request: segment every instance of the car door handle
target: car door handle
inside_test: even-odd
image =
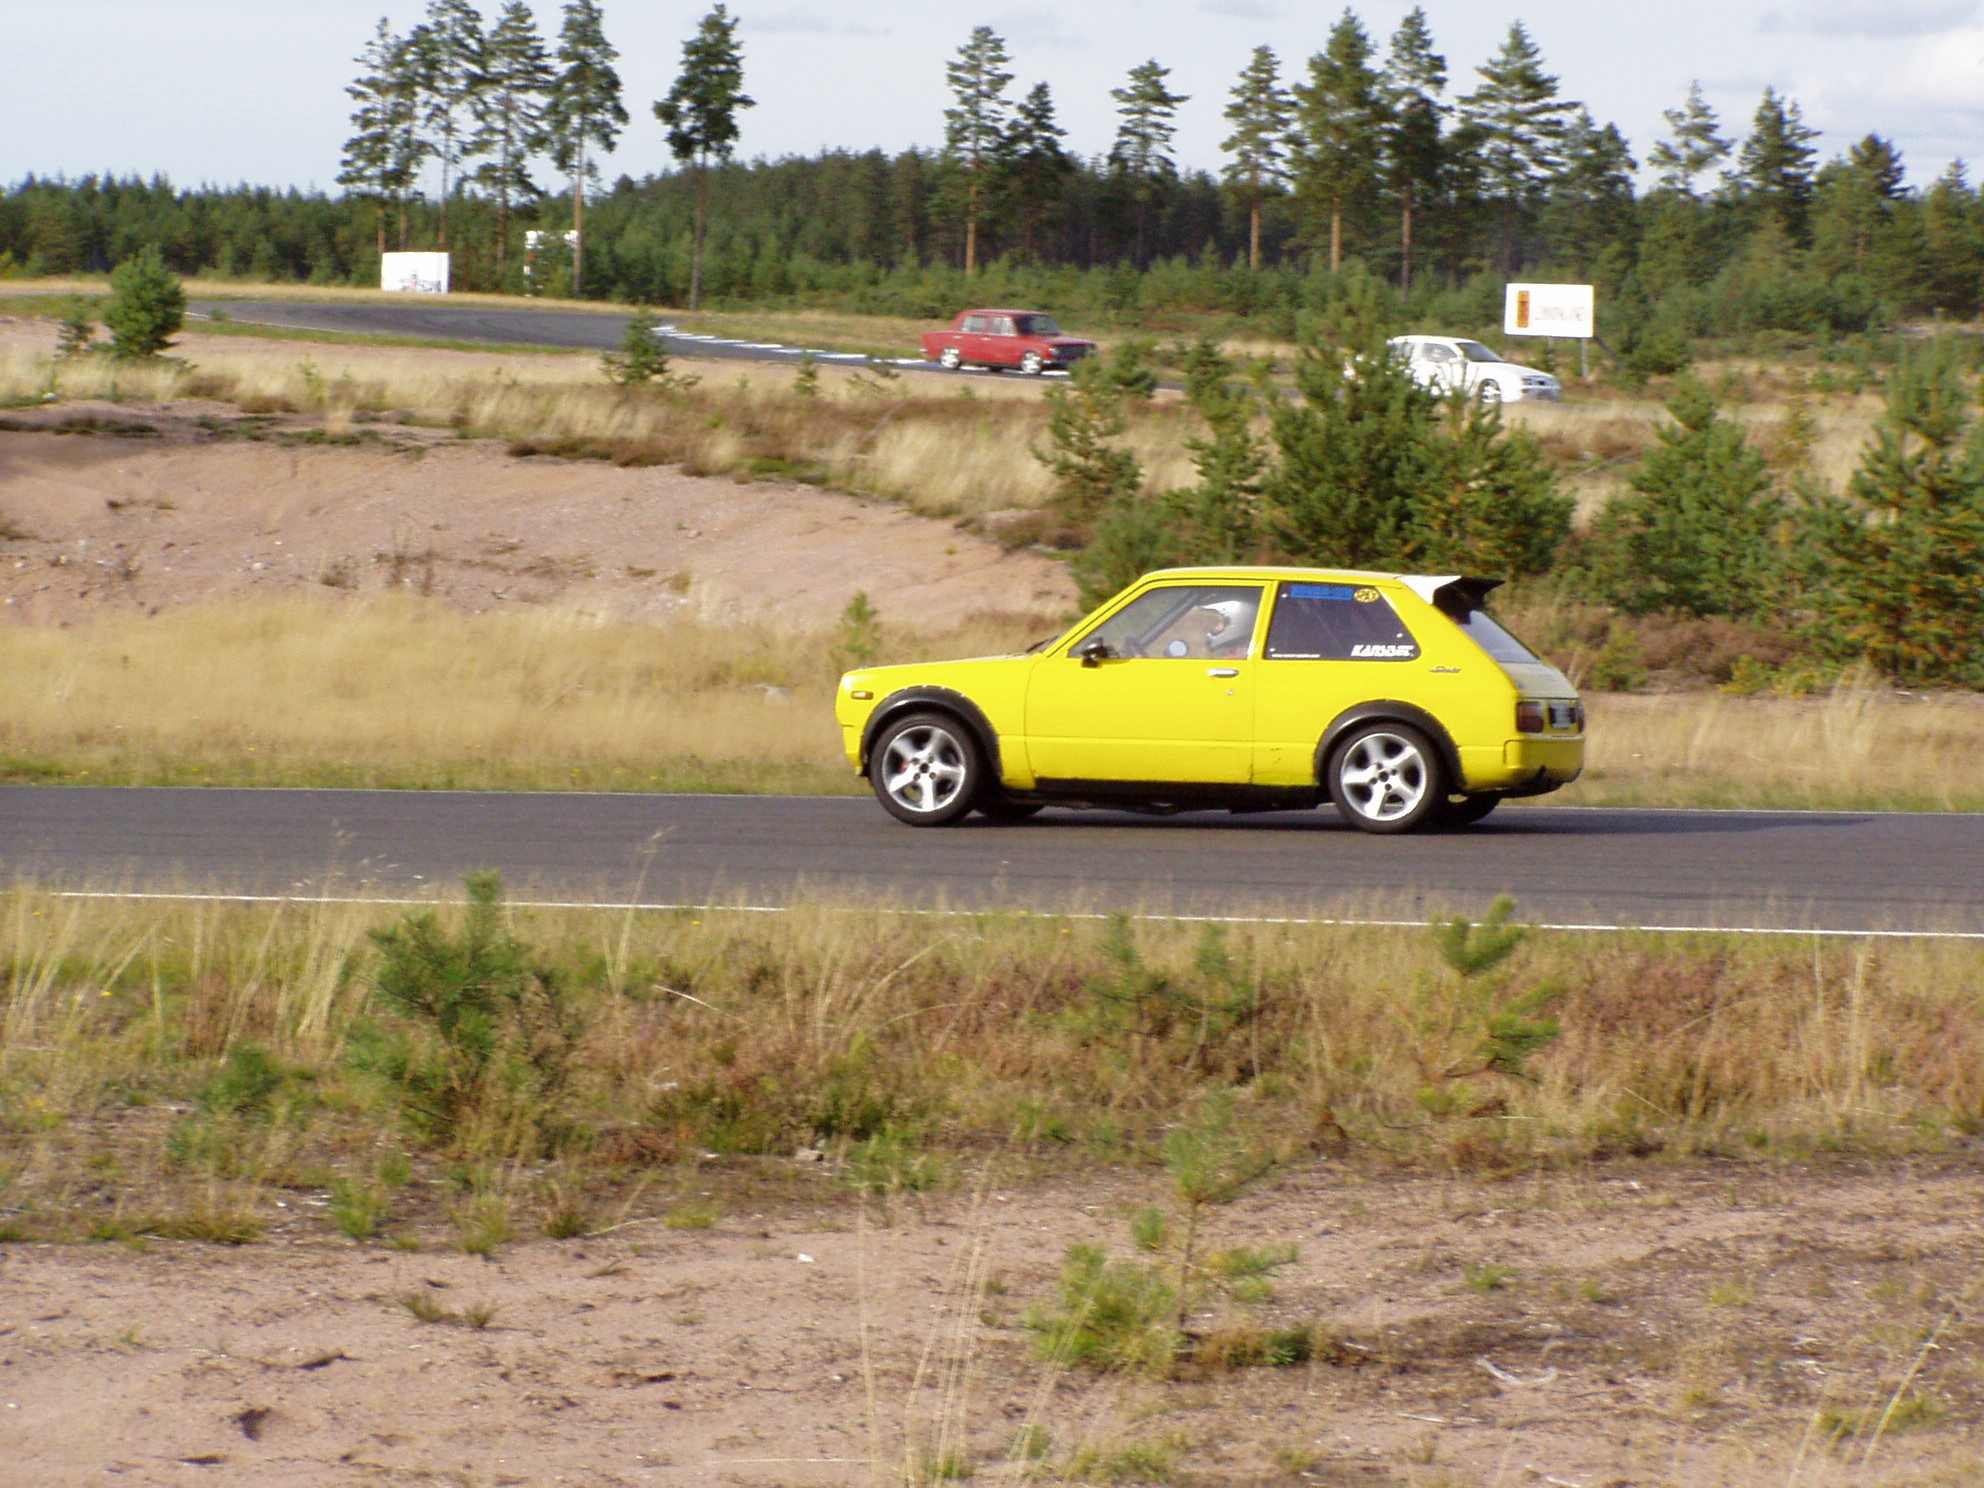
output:
[[[1234,678],[1239,676],[1239,670],[1235,668],[1217,667],[1208,669],[1207,676],[1214,678]]]

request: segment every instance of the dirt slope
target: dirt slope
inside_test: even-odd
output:
[[[370,425],[358,446],[315,445],[309,419],[249,420],[219,405],[70,404],[0,414],[0,614],[28,623],[71,622],[104,607],[141,610],[254,596],[355,594],[400,584],[475,609],[554,603],[617,618],[667,615],[685,606],[706,617],[814,623],[836,616],[856,590],[866,591],[885,618],[938,628],[980,612],[1060,613],[1074,602],[1064,565],[898,509],[797,484],[688,477],[675,470],[513,457],[496,441],[460,441],[434,431]]]

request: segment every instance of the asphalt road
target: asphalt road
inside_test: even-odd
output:
[[[1522,917],[1544,923],[1861,931],[1936,930],[1984,934],[1984,816],[1509,808],[1464,833],[1386,839],[1356,834],[1326,812],[1238,816],[1204,812],[1172,818],[1052,811],[1020,826],[901,827],[866,798],[92,788],[0,787],[0,881],[74,888],[284,894],[417,895],[453,891],[462,871],[500,868],[513,898],[659,903],[787,904],[797,900],[932,907],[1419,919],[1439,912],[1480,911],[1496,893],[1515,895]]]
[[[354,304],[280,301],[262,302],[197,302],[189,308],[201,316],[221,310],[228,319],[283,328],[525,346],[605,351],[619,346],[627,324],[624,315],[543,309],[503,308],[422,303],[417,298],[405,304]],[[666,337],[671,356],[793,364],[808,348],[682,333],[671,329]],[[869,359],[857,354],[813,349],[810,353],[822,364],[864,366]],[[892,364],[910,370],[942,373],[942,369],[916,358]]]

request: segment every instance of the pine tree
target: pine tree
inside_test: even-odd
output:
[[[1131,69],[1125,86],[1111,90],[1119,118],[1117,134],[1108,157],[1111,170],[1127,182],[1136,205],[1136,237],[1135,260],[1139,267],[1147,266],[1148,219],[1152,205],[1178,177],[1171,147],[1177,110],[1190,96],[1171,93],[1164,82],[1171,72],[1152,59]]]
[[[1805,126],[1798,103],[1780,99],[1773,88],[1766,88],[1753,119],[1752,129],[1738,153],[1736,169],[1727,180],[1740,199],[1775,219],[1787,237],[1797,244],[1808,242],[1808,214],[1814,187],[1813,165],[1817,155],[1811,146],[1819,131]]]
[[[1923,229],[1925,240],[1925,265],[1933,302],[1963,319],[1976,315],[1984,288],[1984,225],[1979,222],[1979,196],[1969,183],[1965,162],[1955,159],[1923,197]]]
[[[1557,80],[1542,70],[1541,54],[1520,22],[1511,24],[1500,53],[1477,70],[1483,81],[1480,87],[1460,100],[1461,118],[1478,139],[1482,190],[1501,207],[1500,263],[1512,273],[1522,261],[1522,223],[1534,209],[1558,167],[1569,113],[1578,105],[1557,95]]]
[[[1782,592],[1784,553],[1781,536],[1788,509],[1774,487],[1767,460],[1747,444],[1742,427],[1720,418],[1715,394],[1697,381],[1686,379],[1665,406],[1673,422],[1658,431],[1659,443],[1630,478],[1631,493],[1614,499],[1603,511],[1594,531],[1598,575],[1611,601],[1632,614],[1671,610],[1698,616],[1746,617],[1771,611]]]
[[[1020,244],[1026,261],[1035,259],[1042,226],[1058,214],[1061,196],[1077,165],[1060,144],[1066,132],[1057,126],[1049,85],[1043,81],[1034,86],[1016,108],[999,151],[1003,164],[1001,187],[1020,226]]]
[[[398,202],[400,243],[404,248],[407,232],[407,199],[415,184],[427,149],[418,131],[416,103],[417,81],[410,73],[407,39],[393,35],[386,19],[382,17],[374,36],[356,60],[363,70],[345,91],[356,103],[351,119],[356,133],[345,143],[338,182],[356,194],[375,200],[377,252],[386,252],[386,203]]]
[[[409,35],[407,60],[418,87],[421,100],[420,116],[427,140],[426,151],[441,166],[439,232],[438,243],[443,252],[449,247],[448,216],[456,172],[475,154],[472,111],[484,77],[482,15],[466,0],[430,0],[426,21]]]
[[[1691,199],[1695,198],[1694,179],[1728,156],[1733,148],[1731,141],[1718,135],[1719,120],[1702,95],[1699,80],[1692,83],[1684,106],[1663,111],[1673,138],[1658,142],[1648,156],[1648,163],[1655,169],[1660,187]]]
[[[1280,85],[1278,60],[1272,48],[1260,45],[1239,77],[1223,117],[1234,125],[1234,132],[1220,147],[1233,158],[1223,171],[1224,179],[1240,193],[1247,206],[1249,226],[1249,267],[1260,270],[1262,202],[1265,196],[1282,188],[1289,180],[1289,134],[1294,115],[1294,98]]]
[[[1870,257],[1892,221],[1898,200],[1904,195],[1904,170],[1900,156],[1891,143],[1872,133],[1853,145],[1845,158],[1829,163],[1818,175],[1813,193],[1812,229],[1816,256],[1835,272],[1870,270]]]
[[[962,177],[964,236],[964,271],[967,277],[975,276],[978,267],[981,218],[986,202],[1002,167],[1010,125],[1010,105],[1003,94],[1013,75],[1005,69],[1010,60],[1003,40],[985,25],[976,27],[945,71],[956,103],[945,111],[945,162],[952,174]]]
[[[1330,33],[1324,51],[1310,58],[1308,81],[1294,86],[1299,122],[1299,142],[1295,164],[1297,192],[1327,213],[1330,272],[1342,270],[1345,218],[1358,219],[1368,210],[1376,192],[1387,116],[1380,76],[1371,64],[1373,46],[1355,14],[1347,8]]]
[[[1635,226],[1633,175],[1636,165],[1624,138],[1615,125],[1598,126],[1587,109],[1580,107],[1573,115],[1565,133],[1560,163],[1544,213],[1545,233],[1558,263],[1594,263],[1605,246],[1631,240]]]
[[[571,178],[573,234],[572,293],[576,297],[582,294],[583,276],[585,186],[599,175],[591,152],[610,153],[629,118],[621,100],[621,80],[613,65],[619,54],[604,37],[602,16],[596,0],[566,0],[556,58],[558,70],[547,107],[546,120],[552,158],[558,170]]]
[[[1831,552],[1833,581],[1826,608],[1841,637],[1861,649],[1879,670],[1902,686],[1984,684],[1984,465],[1984,433],[1976,429],[1956,350],[1940,339],[1899,367],[1889,385],[1886,412],[1849,487],[1860,508],[1823,523],[1818,541]]]
[[[480,84],[470,106],[477,128],[473,143],[475,152],[488,158],[470,177],[497,200],[498,214],[495,259],[497,287],[503,288],[512,197],[531,200],[543,194],[528,174],[528,159],[548,146],[547,102],[555,81],[545,48],[526,0],[507,0],[486,40]]]
[[[742,93],[742,53],[736,39],[737,21],[720,2],[705,16],[696,35],[684,44],[682,70],[667,97],[653,104],[654,115],[667,129],[667,142],[677,161],[692,164],[697,179],[689,306],[693,311],[699,304],[705,224],[708,166],[710,159],[729,160],[739,134],[736,115],[756,102]]]
[[[1400,203],[1401,297],[1410,302],[1416,213],[1420,202],[1440,189],[1447,159],[1442,125],[1448,109],[1439,100],[1447,82],[1446,59],[1433,50],[1431,33],[1423,9],[1416,6],[1402,21],[1390,44],[1390,53],[1381,79],[1386,115],[1383,155],[1384,177]]]
[[[1210,564],[1241,563],[1252,553],[1259,535],[1259,505],[1267,468],[1266,453],[1254,429],[1261,403],[1256,389],[1235,378],[1236,368],[1214,342],[1201,339],[1186,355],[1187,398],[1206,425],[1204,434],[1186,440],[1198,478],[1198,485],[1169,493],[1167,499],[1180,516],[1189,536],[1184,543],[1187,561]]]

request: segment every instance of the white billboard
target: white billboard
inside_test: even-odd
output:
[[[1593,286],[1560,284],[1509,284],[1506,291],[1504,331],[1508,335],[1579,339],[1595,338],[1595,299]]]
[[[388,252],[381,256],[381,289],[388,291],[414,293],[445,294],[449,292],[450,258],[449,253],[415,252]]]

